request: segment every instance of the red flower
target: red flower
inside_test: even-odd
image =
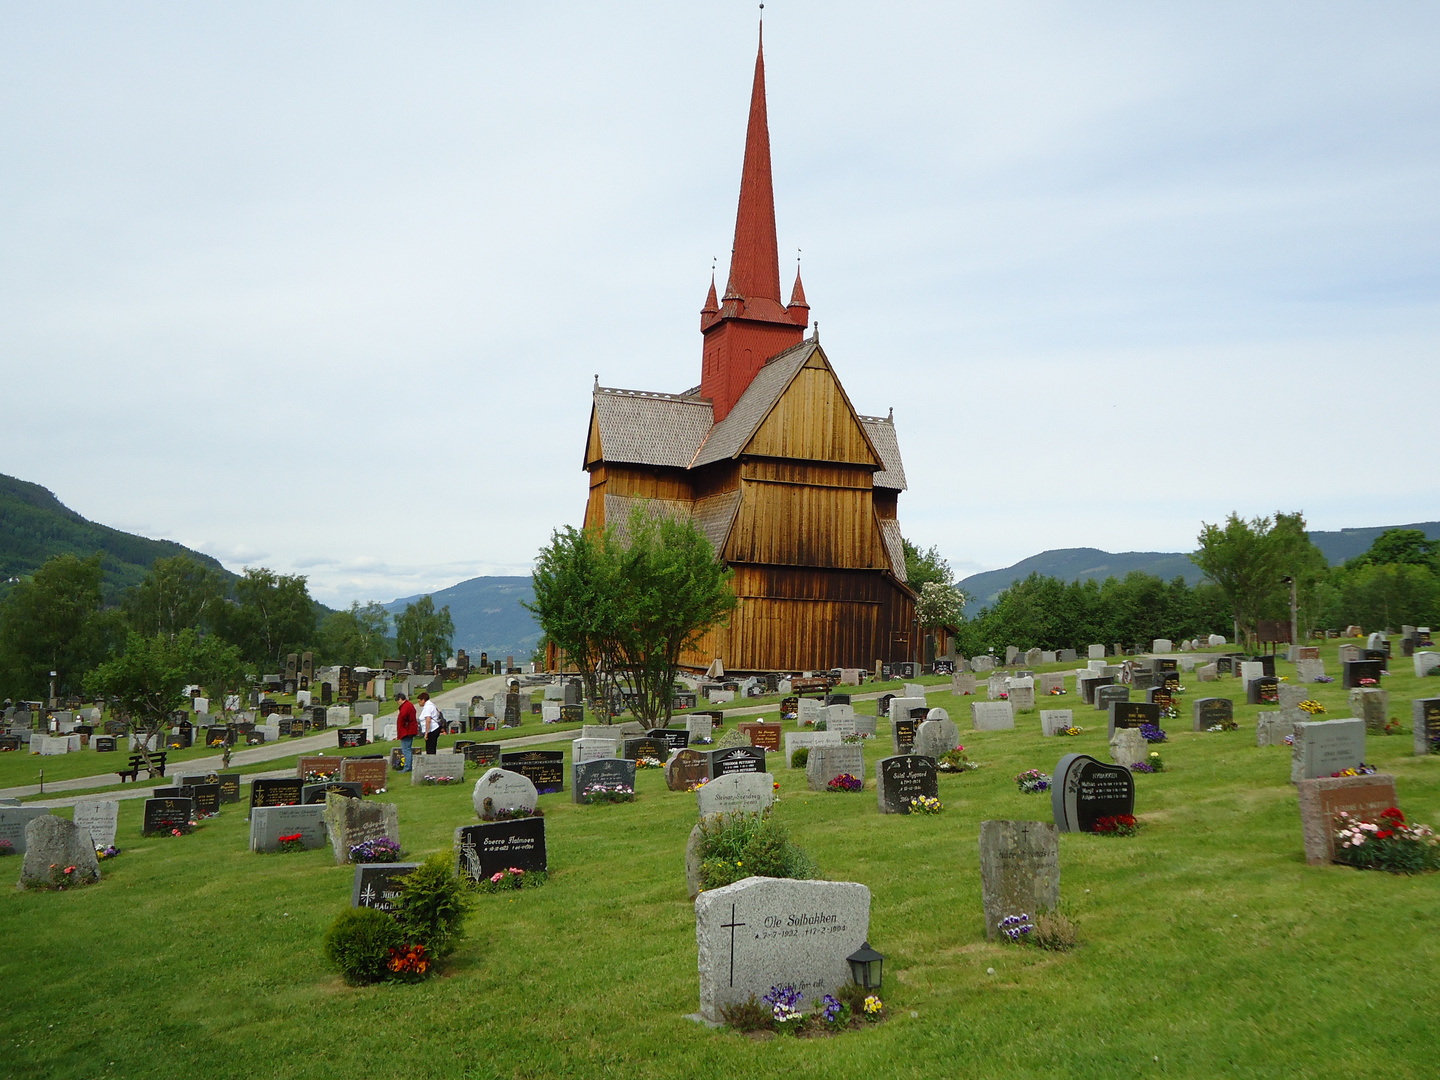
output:
[[[1405,820],[1404,815],[1397,807],[1392,807],[1387,809],[1380,814],[1381,818],[1391,821],[1396,824],[1403,824]]]

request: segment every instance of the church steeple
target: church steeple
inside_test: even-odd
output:
[[[809,320],[809,310],[797,281],[799,303],[787,310],[781,299],[766,99],[762,25],[755,66],[733,246],[725,294],[714,314],[710,309],[715,299],[713,289],[701,316],[705,337],[702,366],[701,393],[712,401],[715,423],[722,421],[768,358],[800,342]]]

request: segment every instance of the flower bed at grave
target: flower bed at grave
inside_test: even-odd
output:
[[[1330,774],[1332,778],[1342,778],[1366,775],[1374,775],[1377,771],[1376,767],[1367,764],[1362,762],[1358,766]]]
[[[1027,912],[1016,915],[1008,916],[999,922],[998,928],[1002,935],[1009,941],[1013,943],[1021,943],[1026,936],[1034,932],[1034,927]]]
[[[1135,818],[1131,815],[1104,816],[1095,821],[1093,830],[1096,834],[1106,836],[1133,837],[1138,833],[1139,825]]]
[[[339,770],[337,769],[329,772],[325,772],[314,770],[308,770],[303,777],[305,783],[321,783],[334,780]]]
[[[364,841],[349,848],[348,856],[351,863],[389,863],[398,862],[401,856],[401,848],[397,842],[387,837],[382,837]]]
[[[656,758],[648,756],[637,758],[635,763],[637,770],[663,768],[663,762]]]
[[[1130,768],[1132,772],[1153,773],[1167,771],[1167,768],[1159,752],[1151,752],[1145,761],[1131,763]]]
[[[907,812],[911,814],[932,815],[939,814],[943,809],[943,805],[938,798],[921,795],[907,801]]]
[[[1014,779],[1020,792],[1026,794],[1038,794],[1051,789],[1052,777],[1035,769],[1030,769],[1016,775]]]
[[[1066,728],[1058,729],[1055,733],[1056,736],[1067,737],[1072,737],[1082,735],[1084,731],[1083,727],[1072,725]]]
[[[283,853],[296,852],[305,850],[302,833],[296,833],[283,836],[277,837],[278,850]]]
[[[1364,820],[1341,811],[1336,816],[1334,861],[1360,869],[1373,869],[1407,874],[1440,870],[1440,839],[1425,825],[1407,823],[1399,808],[1391,807],[1382,812],[1376,822]]]
[[[585,788],[582,793],[583,801],[590,804],[633,802],[635,798],[635,793],[632,787],[621,784],[608,785],[603,783],[595,783]]]
[[[99,880],[98,873],[93,877],[81,873],[75,865],[71,865],[62,867],[58,864],[50,864],[48,880],[31,880],[25,882],[25,888],[29,890],[63,891],[92,884]]]
[[[121,849],[112,844],[104,847],[96,847],[96,857],[98,861],[102,861],[115,858],[121,853]]]
[[[1358,685],[1362,687],[1372,687],[1377,685],[1377,681],[1375,678],[1363,677],[1358,680]]]
[[[362,795],[367,796],[386,793],[387,789],[385,786],[377,786],[371,781],[362,781]]]
[[[1162,719],[1178,719],[1178,709],[1172,705],[1170,706],[1161,706],[1159,710],[1159,717]]]
[[[1204,730],[1208,732],[1217,732],[1238,730],[1240,724],[1235,719],[1229,719],[1208,727]]]
[[[693,793],[708,783],[708,778],[701,778],[687,785],[686,791]]]
[[[484,893],[495,893],[539,887],[545,883],[547,875],[542,871],[527,871],[512,867],[498,872],[478,884],[477,888]]]
[[[721,1013],[727,1025],[740,1032],[770,1031],[802,1037],[823,1037],[881,1022],[887,1018],[883,1001],[878,996],[852,984],[847,984],[834,992],[821,995],[813,1010],[807,1012],[804,1007],[805,993],[791,985],[775,986],[758,1001],[753,994],[747,1001],[722,1006]]]
[[[178,837],[190,834],[198,825],[198,821],[192,820],[181,825],[175,826],[170,829],[168,835]],[[166,835],[163,831],[158,835]]]
[[[481,820],[489,822],[493,821],[514,820],[532,817],[544,817],[543,810],[537,806],[533,809],[522,807],[495,809],[492,800],[488,797],[483,800]]]
[[[1316,683],[1332,683],[1335,681],[1333,676],[1325,675],[1321,675],[1312,680]]]
[[[422,774],[421,779],[422,785],[445,785],[453,783],[463,783],[464,777],[455,777],[448,775],[438,775]]]
[[[863,781],[849,773],[842,773],[829,781],[826,790],[830,792],[858,792],[863,790]]]
[[[1049,690],[1049,694],[1053,696],[1061,696],[1066,694],[1068,692],[1062,687],[1054,687]]]
[[[1167,741],[1167,733],[1157,725],[1146,724],[1142,724],[1140,728],[1140,732],[1143,739],[1149,743],[1161,743]]]
[[[1307,699],[1299,702],[1297,707],[1312,716],[1326,713],[1325,707],[1319,702],[1312,699]]]
[[[937,771],[952,773],[962,773],[976,770],[980,767],[979,763],[970,761],[965,753],[963,745],[943,754],[937,761]]]
[[[398,981],[416,982],[424,978],[428,972],[432,962],[423,944],[408,944],[391,948],[387,967],[390,977]]]
[[[0,857],[10,856],[16,854],[12,842],[8,840],[0,840]]]

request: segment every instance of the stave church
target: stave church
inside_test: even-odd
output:
[[[782,303],[766,106],[762,33],[755,66],[731,261],[724,296],[717,296],[714,275],[701,313],[702,355],[699,385],[678,394],[601,387],[597,377],[583,463],[590,482],[584,527],[625,531],[633,507],[644,499],[652,511],[694,520],[733,574],[738,604],[727,625],[712,631],[682,663],[698,670],[719,659],[727,672],[816,670],[915,660],[915,594],[908,586],[896,505],[907,484],[893,418],[858,414],[810,325],[810,313],[798,270],[788,304]]]

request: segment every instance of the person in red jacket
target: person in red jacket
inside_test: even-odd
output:
[[[413,752],[413,740],[419,733],[416,709],[404,693],[396,695],[400,703],[397,718],[397,732],[403,751],[403,772],[412,770]]]

